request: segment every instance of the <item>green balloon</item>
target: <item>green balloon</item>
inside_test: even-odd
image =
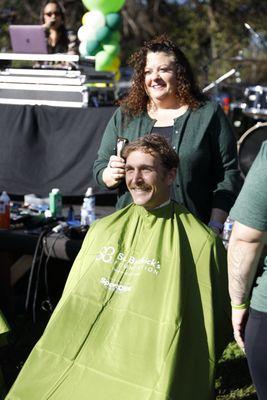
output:
[[[83,3],[86,8],[90,10],[98,10],[102,12],[103,12],[103,14],[115,13],[121,9],[125,1],[126,0],[82,0]]]
[[[89,56],[93,56],[99,51],[101,47],[99,42],[96,40],[88,40],[86,44],[86,49],[87,53]]]
[[[101,51],[99,51],[95,56],[95,67],[96,71],[108,71],[110,66],[111,66],[113,59],[113,55],[103,50]]]
[[[100,42],[107,41],[111,36],[112,32],[107,26],[103,26],[105,27],[99,28],[96,32],[96,39]]]
[[[111,36],[109,38],[108,43],[111,44],[119,44],[120,40],[120,36],[121,36],[119,31],[111,31]]]
[[[120,14],[116,13],[111,13],[107,14],[105,18],[106,18],[106,24],[110,29],[114,30],[119,29],[121,22],[121,18]]]
[[[116,43],[112,44],[113,43],[104,43],[106,44],[102,44],[104,50],[107,52],[112,54],[112,56],[115,56],[119,54],[120,50],[120,46]]]

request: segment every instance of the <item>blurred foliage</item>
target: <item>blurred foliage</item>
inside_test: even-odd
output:
[[[126,0],[126,4],[122,11],[124,20],[123,37],[127,46],[122,45],[124,59],[133,49],[147,39],[158,33],[167,32],[172,39],[176,40],[191,62],[198,76],[201,87],[222,75],[232,68],[236,68],[240,73],[241,80],[246,84],[266,84],[267,38],[267,30],[265,21],[267,8],[267,2],[263,0],[256,2],[252,0],[223,0],[219,2],[214,0],[186,0],[178,2],[158,1]],[[256,40],[244,25],[246,21],[256,32],[260,33],[265,40],[265,50],[262,42]],[[226,80],[235,83],[235,78]],[[236,60],[242,57],[246,60]]]
[[[204,86],[234,67],[240,72],[241,85],[266,84],[267,36],[267,29],[265,21],[267,10],[267,2],[263,0],[224,0],[219,1],[211,0],[126,0],[125,4],[121,11],[123,22],[121,29],[121,53],[122,65],[126,65],[127,59],[132,52],[146,40],[158,34],[165,32],[178,43],[189,59],[199,79],[200,85]],[[9,23],[38,24],[42,2],[35,0],[25,0],[21,2],[14,0],[0,0],[0,48],[9,48],[8,40],[7,27]],[[86,11],[81,0],[62,0],[66,13],[66,26],[77,31],[81,24],[82,16]],[[263,38],[262,42],[244,26],[245,21]],[[234,76],[226,80],[228,84],[236,84]]]

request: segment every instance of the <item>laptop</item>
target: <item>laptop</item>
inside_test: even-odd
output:
[[[40,54],[47,54],[47,42],[45,32],[41,25],[10,25],[9,28],[10,37],[12,49],[14,53]]]

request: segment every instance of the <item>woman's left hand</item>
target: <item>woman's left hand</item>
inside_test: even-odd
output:
[[[210,227],[215,234],[220,235],[221,235],[222,231],[222,230],[217,227],[214,227],[210,226]]]

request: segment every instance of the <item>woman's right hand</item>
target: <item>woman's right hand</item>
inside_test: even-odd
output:
[[[112,155],[109,160],[109,162],[106,168],[104,169],[102,177],[103,181],[106,185],[108,188],[112,188],[116,187],[125,176],[125,160],[122,158],[115,155]]]
[[[42,26],[45,31],[49,31],[49,30],[51,27],[51,22],[50,21],[43,24],[42,25]]]

